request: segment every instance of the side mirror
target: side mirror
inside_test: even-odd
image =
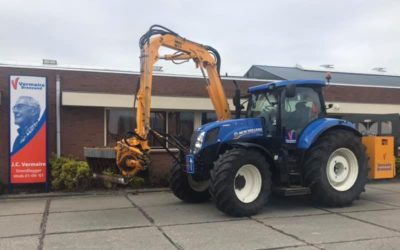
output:
[[[233,103],[235,107],[240,105],[240,90],[238,89],[236,89],[235,92],[233,99]]]
[[[296,96],[296,85],[294,84],[288,84],[286,87],[286,91],[285,93],[286,97],[291,98]]]
[[[233,81],[236,88],[235,89],[235,93],[233,99],[233,103],[235,107],[235,115],[236,119],[238,119],[240,118],[240,114],[241,112],[242,106],[240,102],[241,98],[240,94],[240,90],[238,86],[236,81],[235,80]]]

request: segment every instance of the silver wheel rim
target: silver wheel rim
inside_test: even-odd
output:
[[[262,179],[261,174],[257,167],[251,164],[246,164],[241,167],[237,172],[235,176],[234,185],[234,190],[237,197],[240,201],[244,203],[248,203],[252,202],[257,199],[261,191],[262,183]]]
[[[346,191],[353,187],[356,181],[358,176],[359,170],[358,162],[356,157],[352,151],[346,148],[339,148],[332,153],[328,160],[326,168],[326,172],[328,180],[330,184],[335,190],[340,191]]]
[[[201,181],[195,181],[190,174],[189,176],[188,174],[188,181],[189,185],[194,191],[198,192],[202,192],[208,189],[209,187],[209,180]]]

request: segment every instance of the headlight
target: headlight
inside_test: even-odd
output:
[[[194,146],[194,152],[192,152],[196,154],[199,150],[200,150],[202,146],[205,133],[206,132],[202,132],[197,136]]]

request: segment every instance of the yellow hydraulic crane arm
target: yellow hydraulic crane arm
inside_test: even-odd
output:
[[[141,56],[140,55],[141,63],[140,86],[136,95],[137,100],[136,123],[136,129],[126,138],[118,142],[116,148],[116,155],[117,165],[125,176],[134,176],[137,172],[146,168],[150,162],[149,154],[148,135],[151,130],[150,125],[150,116],[152,91],[153,67],[156,62],[161,59],[175,61],[173,62],[182,61],[193,60],[202,73],[206,81],[206,88],[217,115],[218,120],[225,120],[231,118],[230,109],[222,84],[219,73],[220,58],[218,52],[210,46],[203,45],[186,39],[168,29],[158,25],[153,25],[148,32],[144,34],[140,40]],[[177,51],[173,54],[169,54],[160,56],[159,51],[161,47],[166,47]],[[153,135],[163,138],[165,137],[153,130]]]

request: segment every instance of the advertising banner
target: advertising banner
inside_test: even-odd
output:
[[[10,183],[41,183],[46,182],[47,162],[47,85],[45,77],[22,76],[10,76],[10,169]]]

